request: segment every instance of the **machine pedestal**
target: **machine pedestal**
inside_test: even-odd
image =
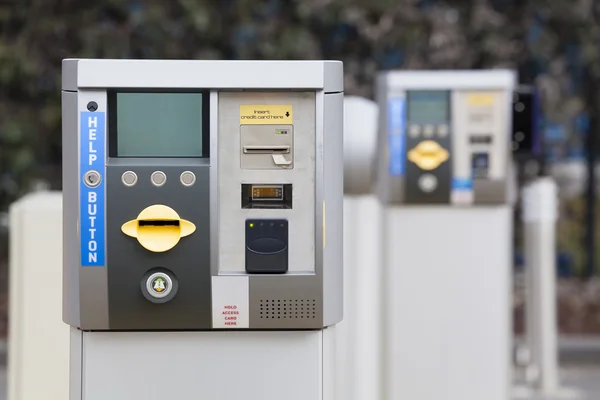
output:
[[[506,400],[510,399],[512,323],[511,309],[512,269],[512,210],[510,206],[460,208],[454,207],[420,207],[388,208],[383,214],[385,245],[384,285],[385,289],[384,313],[385,400],[417,399],[422,400],[456,399],[467,400]]]
[[[335,355],[334,327],[321,331],[218,331],[196,332],[84,332],[71,328],[71,400],[180,400],[199,399],[224,400],[334,400],[333,364]]]

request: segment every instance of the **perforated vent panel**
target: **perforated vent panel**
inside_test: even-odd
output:
[[[322,289],[318,277],[313,275],[286,275],[280,276],[251,276],[250,281],[250,329],[279,329],[283,330],[296,329],[323,329],[323,308]]]
[[[317,316],[317,304],[316,299],[265,299],[261,299],[259,304],[260,310],[260,319],[315,319]]]

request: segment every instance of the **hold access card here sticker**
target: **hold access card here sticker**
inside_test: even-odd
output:
[[[240,125],[257,125],[276,124],[293,125],[293,111],[291,105],[277,104],[244,104],[240,106]]]
[[[218,329],[240,329],[249,328],[249,280],[247,276],[212,276],[213,324],[213,328]]]

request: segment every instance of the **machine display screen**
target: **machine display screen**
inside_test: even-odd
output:
[[[111,157],[207,157],[209,144],[208,119],[208,107],[206,95],[202,93],[186,93],[114,92],[109,95],[109,145]]]
[[[407,95],[407,116],[410,121],[421,122],[445,122],[449,120],[449,92],[445,91],[410,91]]]

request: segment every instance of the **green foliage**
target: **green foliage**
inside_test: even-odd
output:
[[[584,236],[584,226],[583,222],[585,213],[585,204],[583,198],[579,197],[577,198],[569,199],[562,202],[561,207],[561,215],[557,227],[557,239],[558,251],[572,255],[573,259],[573,267],[578,274],[582,274],[586,263],[586,256],[583,248]]]
[[[572,264],[574,271],[577,275],[584,275],[587,259],[583,243],[585,238],[585,228],[584,223],[586,216],[585,201],[583,197],[574,197],[576,198],[565,199],[561,202],[560,209],[560,217],[557,227],[557,251],[569,254],[572,258]],[[596,226],[600,226],[600,204],[596,204]],[[596,271],[600,271],[600,260],[596,259],[596,263],[595,267]],[[596,247],[600,249],[600,238],[597,234],[596,239]]]
[[[536,81],[546,92],[545,107],[551,122],[565,124],[589,105],[600,80],[600,28],[593,2],[584,0],[562,1],[550,0],[492,1],[468,2],[456,0],[436,1],[414,0],[142,0],[110,0],[99,2],[85,2],[78,0],[16,0],[0,4],[0,175],[0,210],[28,190],[33,179],[48,179],[54,188],[60,188],[61,117],[60,112],[61,60],[65,58],[266,59],[340,59],[345,62],[346,93],[372,97],[374,73],[381,68],[482,68],[499,66],[517,68],[529,83]],[[571,249],[581,242],[581,226],[563,224],[559,233],[562,247]],[[586,68],[592,81],[582,87],[572,89],[571,72],[582,66]],[[580,51],[574,62],[567,57],[567,45],[576,45]],[[567,214],[580,219],[580,206],[569,205]],[[542,21],[534,40],[529,38],[535,21]]]

